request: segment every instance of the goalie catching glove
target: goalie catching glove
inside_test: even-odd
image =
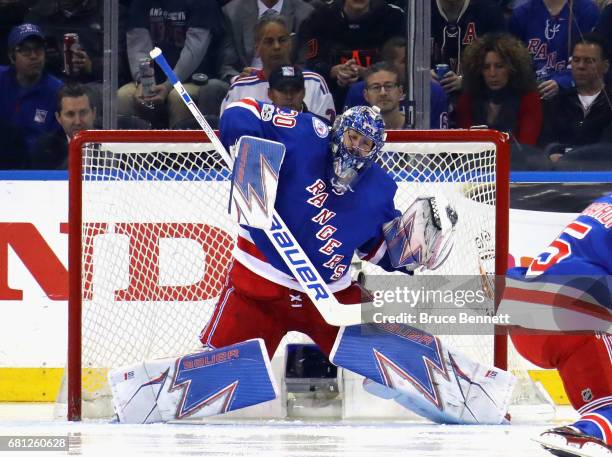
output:
[[[394,268],[407,267],[410,271],[422,266],[433,271],[440,266],[450,254],[454,244],[454,233],[458,218],[457,211],[441,196],[430,196],[426,197],[418,197],[402,215],[384,225],[383,230],[391,262]]]

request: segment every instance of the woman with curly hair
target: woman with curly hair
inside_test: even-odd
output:
[[[532,67],[531,55],[519,40],[508,34],[487,34],[471,43],[465,50],[463,61],[464,79],[463,84],[464,90],[458,101],[456,108],[456,123],[459,128],[468,128],[475,125],[485,125],[490,128],[509,133],[520,143],[533,145],[537,142],[542,124],[542,108]]]

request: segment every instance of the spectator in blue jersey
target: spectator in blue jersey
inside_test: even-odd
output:
[[[405,115],[406,109],[406,100],[404,92],[406,75],[406,40],[402,37],[393,37],[384,44],[381,51],[381,55],[382,59],[393,67],[398,79],[398,84],[402,88],[400,92],[399,110],[402,115]],[[437,81],[433,80],[430,83],[431,92],[430,95],[430,113],[429,128],[434,129],[444,129],[448,128],[448,100],[446,94]],[[366,81],[360,81],[351,85],[346,97],[344,107],[345,110],[351,107],[361,105],[366,105],[370,102],[365,97]]]
[[[396,6],[390,5],[383,0],[345,0],[332,3],[328,6],[317,9],[303,25],[298,41],[299,45],[298,62],[324,76],[334,96],[337,111],[342,108],[349,85],[359,80],[368,66],[381,60],[380,52],[382,44],[394,36],[405,36],[406,21],[404,12]]]
[[[576,87],[563,89],[554,97],[544,104],[544,121],[542,133],[539,143],[549,153],[551,160],[555,161],[561,158],[565,153],[582,146],[605,141],[605,131],[612,123],[612,90],[604,84],[604,76],[609,68],[609,55],[602,38],[594,32],[583,36],[574,46],[572,52],[572,65],[571,72]]]
[[[162,49],[166,58],[192,98],[196,98],[200,87],[190,82],[193,73],[216,74],[217,55],[223,35],[223,23],[220,8],[215,0],[132,0],[128,13],[126,41],[128,58],[133,81],[121,87],[118,92],[118,113],[122,115],[138,115],[154,121],[159,126],[173,125],[191,116],[189,111],[169,81],[162,79],[163,74],[160,70],[155,72],[156,79],[152,91],[154,95],[147,97],[143,96],[139,64],[143,58],[148,58],[150,50],[156,46]],[[165,109],[169,121],[165,122]]]
[[[477,38],[487,33],[502,32],[506,30],[506,22],[500,7],[493,2],[486,0],[431,0],[431,27],[432,49],[431,63],[433,68],[438,64],[449,64],[449,70],[439,81],[446,93],[455,95],[460,92],[462,85],[462,55],[465,47]],[[436,73],[432,71],[432,75],[437,78]]]
[[[33,24],[26,23],[15,27],[11,30],[7,42],[11,64],[9,67],[0,67],[0,118],[4,119],[10,127],[21,133],[25,140],[28,153],[30,153],[38,138],[45,134],[59,131],[60,127],[54,116],[57,105],[56,95],[62,86],[62,82],[44,71],[45,57],[44,36],[40,28]]]
[[[533,58],[535,71],[539,82],[538,90],[543,99],[549,99],[558,93],[560,87],[569,89],[572,85],[571,73],[567,70],[571,49],[571,45],[593,29],[598,20],[599,10],[592,0],[529,0],[513,10],[509,23],[509,31],[523,41],[526,45]]]
[[[490,128],[509,133],[520,144],[535,145],[540,135],[542,123],[542,108],[532,68],[531,58],[527,50],[518,39],[508,34],[488,34],[473,42],[465,49],[463,62],[464,74],[464,87],[455,111],[457,128],[468,128],[475,125],[485,125]]]

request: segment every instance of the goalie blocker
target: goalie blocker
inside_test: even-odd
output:
[[[404,325],[361,325],[340,328],[329,359],[335,364],[365,376],[368,380],[364,386],[367,391],[383,398],[393,399],[405,407],[435,422],[465,424],[504,424],[515,379],[511,374],[495,368],[481,365],[445,346],[434,336]],[[278,390],[274,383],[263,341],[257,339],[215,350],[191,354],[173,359],[162,359],[112,370],[109,375],[114,407],[121,423],[153,423],[185,418],[203,418],[271,400],[277,397]]]

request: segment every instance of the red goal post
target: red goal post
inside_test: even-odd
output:
[[[229,170],[221,165],[204,133],[199,131],[118,131],[82,131],[71,141],[69,165],[69,266],[70,278],[68,360],[68,420],[81,420],[81,402],[87,394],[95,398],[104,388],[106,370],[113,366],[193,350],[197,332],[179,341],[173,341],[173,334],[190,333],[202,327],[220,289],[227,264],[231,256],[232,223],[226,213]],[[458,199],[469,200],[481,209],[467,219],[487,227],[475,226],[474,230],[493,231],[494,264],[485,267],[487,274],[504,275],[507,268],[509,196],[509,145],[507,135],[492,130],[456,130],[412,131],[389,131],[381,163],[400,185],[398,209],[404,210],[415,191],[410,187],[414,182],[458,179],[451,183]],[[502,369],[507,366],[507,337],[502,332],[494,337],[493,352],[495,364]],[[464,242],[467,251],[485,262],[492,259],[478,252],[471,240]],[[196,267],[172,262],[194,254]],[[177,321],[194,321],[192,330],[187,330],[170,319],[169,314]],[[155,326],[169,326],[162,336],[155,334]],[[173,239],[187,240],[181,245],[165,246]],[[149,333],[150,341],[143,341],[142,333]],[[130,352],[140,344],[146,349]],[[467,256],[460,248],[457,256]],[[454,274],[464,274],[462,267]]]

